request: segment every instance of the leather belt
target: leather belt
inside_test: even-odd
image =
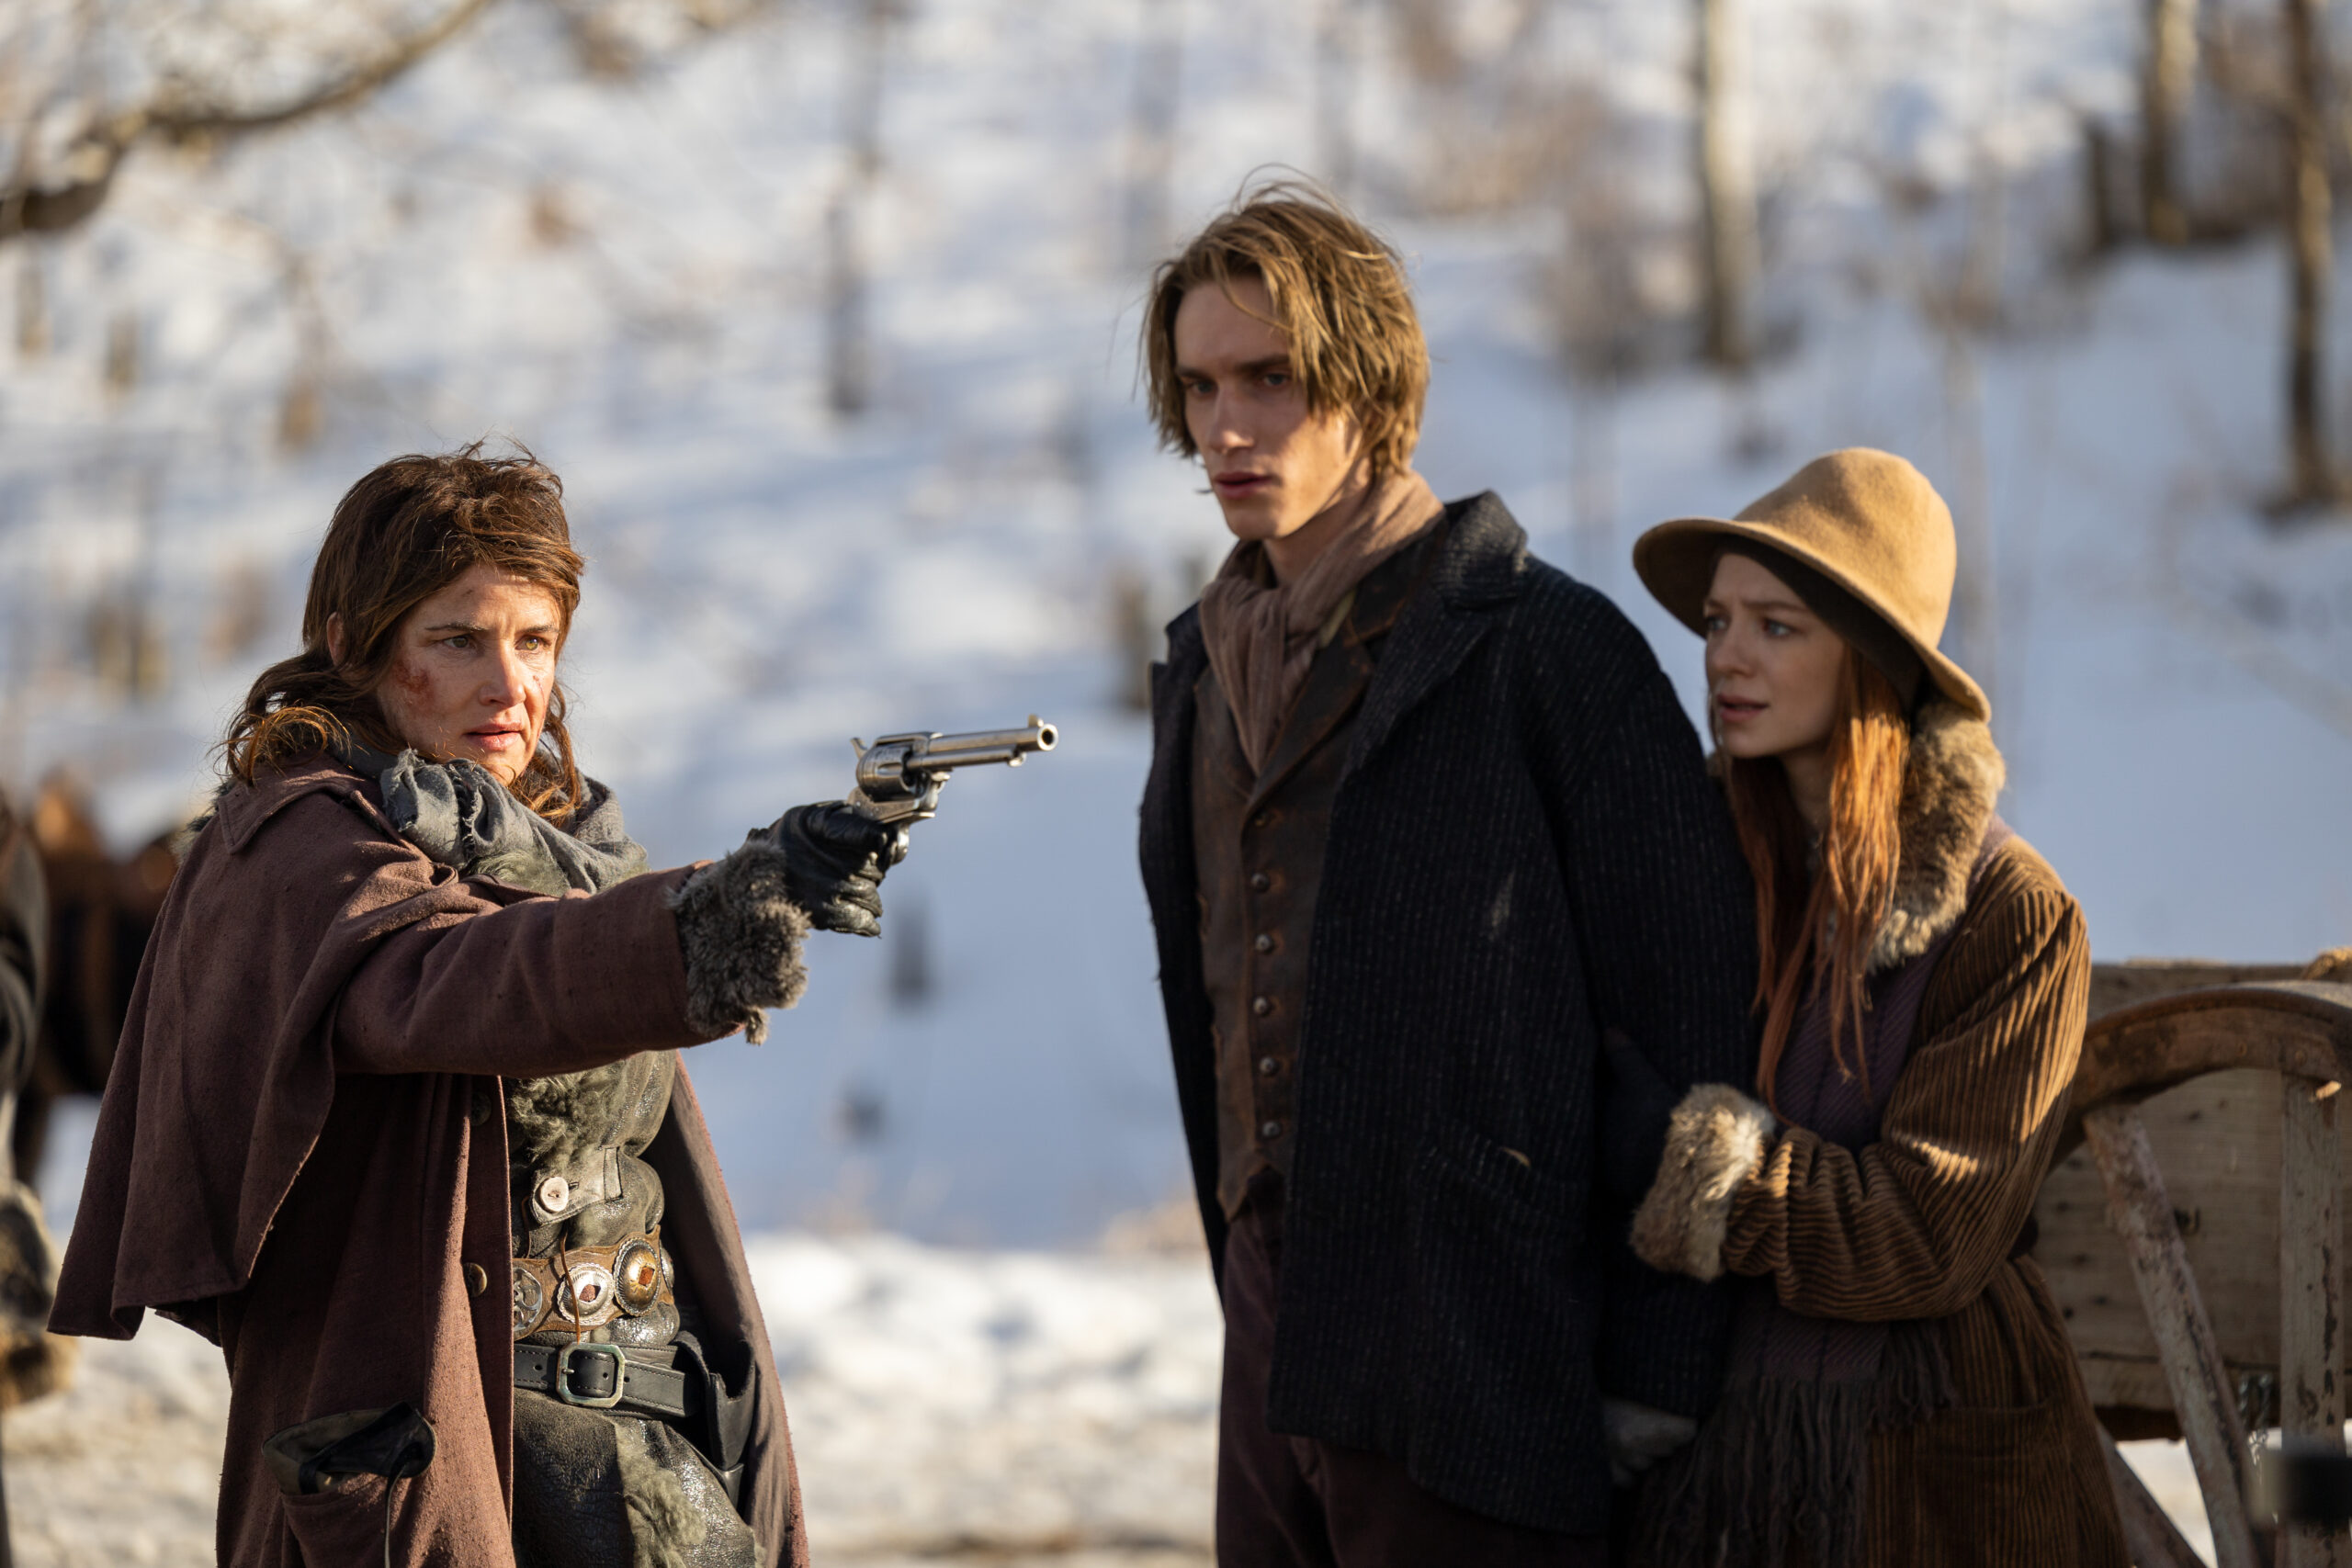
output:
[[[619,1409],[680,1419],[698,1415],[703,1406],[701,1380],[629,1354],[626,1348],[608,1344],[583,1342],[566,1346],[515,1345],[514,1348],[514,1386],[551,1395],[565,1404],[597,1409]]]
[[[604,1325],[622,1314],[640,1315],[659,1304],[673,1303],[673,1264],[660,1244],[658,1231],[651,1235],[631,1235],[612,1246],[565,1247],[553,1258],[516,1258],[512,1260],[512,1337],[518,1341],[544,1327],[581,1331]]]

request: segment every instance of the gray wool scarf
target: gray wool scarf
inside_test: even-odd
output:
[[[411,749],[393,759],[355,745],[345,758],[356,770],[378,779],[388,818],[402,837],[435,861],[468,877],[483,877],[557,897],[571,890],[596,893],[649,870],[647,852],[624,829],[621,809],[609,788],[594,780],[583,780],[583,798],[563,828],[533,811],[482,766],[466,760],[433,763]]]

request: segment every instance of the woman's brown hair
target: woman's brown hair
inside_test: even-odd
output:
[[[1429,378],[1428,351],[1397,253],[1323,191],[1299,181],[1280,181],[1248,191],[1175,256],[1156,268],[1144,313],[1141,345],[1149,404],[1164,447],[1189,458],[1199,455],[1185,418],[1184,393],[1175,361],[1174,326],[1183,296],[1196,287],[1216,286],[1230,299],[1236,279],[1257,278],[1268,292],[1273,326],[1283,333],[1309,409],[1319,414],[1338,410],[1354,422],[1373,480],[1407,469],[1417,445]]]
[[[1910,733],[1902,701],[1889,679],[1847,646],[1829,739],[1830,792],[1827,818],[1816,847],[1777,758],[1724,759],[1726,791],[1737,839],[1754,878],[1760,959],[1756,1005],[1766,1015],[1758,1076],[1758,1090],[1778,1113],[1775,1077],[1807,991],[1818,987],[1829,1006],[1832,1059],[1871,1094],[1860,1038],[1869,955],[1893,892],[1900,854],[1899,811]]]
[[[560,478],[525,450],[507,457],[484,457],[479,442],[447,456],[407,455],[382,464],[357,481],[337,503],[313,569],[301,628],[304,651],[263,671],[221,742],[226,772],[241,783],[352,739],[379,751],[398,752],[403,741],[389,728],[374,695],[398,654],[398,632],[413,610],[479,564],[491,564],[545,590],[557,604],[566,637],[579,601],[582,560],[571,546]],[[566,695],[559,684],[551,694],[537,752],[511,787],[519,799],[540,814],[560,818],[581,796],[581,780],[564,719]],[[341,618],[344,658],[339,664],[329,654],[328,626],[335,615]]]

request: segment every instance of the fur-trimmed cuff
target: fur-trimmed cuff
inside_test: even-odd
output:
[[[801,949],[809,926],[806,914],[787,897],[785,854],[766,843],[752,841],[693,874],[670,897],[686,969],[688,1023],[714,1036],[742,1029],[748,1042],[760,1044],[767,1037],[764,1010],[794,1006],[805,991],[807,977]]]
[[[1654,1268],[1710,1281],[1722,1275],[1724,1248],[1733,1201],[1739,1186],[1761,1168],[1778,1123],[1767,1107],[1724,1084],[1694,1086],[1672,1112],[1658,1174],[1635,1214],[1631,1239],[1635,1254]]]

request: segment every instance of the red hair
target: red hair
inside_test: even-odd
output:
[[[1891,897],[1900,858],[1899,807],[1911,736],[1903,705],[1892,682],[1848,647],[1843,659],[1829,741],[1830,786],[1827,819],[1816,843],[1791,793],[1785,770],[1774,758],[1725,759],[1726,792],[1737,838],[1754,880],[1760,959],[1755,1006],[1766,1014],[1757,1088],[1777,1114],[1776,1077],[1805,995],[1817,987],[1829,1003],[1832,1057],[1871,1094],[1860,1039],[1869,955]]]

